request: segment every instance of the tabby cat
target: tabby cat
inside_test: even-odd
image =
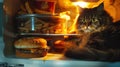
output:
[[[104,5],[102,4],[97,7],[90,9],[83,9],[83,11],[79,17],[78,20],[78,24],[77,28],[79,29],[79,33],[83,35],[82,39],[81,37],[79,38],[82,40],[79,40],[79,45],[77,40],[77,44],[75,44],[70,47],[66,49],[65,54],[66,57],[77,59],[90,60],[108,61],[116,61],[120,60],[120,22],[113,23],[112,20],[112,19],[107,12],[103,9]]]

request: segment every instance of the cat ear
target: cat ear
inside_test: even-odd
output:
[[[102,2],[97,8],[97,10],[101,12],[104,11],[104,4]]]
[[[97,7],[97,11],[100,16],[104,11],[104,4],[102,3]]]

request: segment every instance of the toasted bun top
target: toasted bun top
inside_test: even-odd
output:
[[[43,38],[38,38],[30,37],[28,38],[22,38],[16,41],[15,42],[14,44],[15,48],[46,48],[47,46],[47,41]]]

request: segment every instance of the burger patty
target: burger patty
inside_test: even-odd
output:
[[[17,50],[17,51],[28,54],[30,53],[35,54],[40,54],[47,51],[49,50],[46,48],[30,48],[24,49],[26,48],[22,49],[24,48],[15,49]]]

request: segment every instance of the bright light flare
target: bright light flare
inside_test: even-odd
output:
[[[68,11],[64,12],[61,12],[60,14],[60,18],[67,19],[65,20],[70,20],[70,15],[69,17],[70,12]]]
[[[74,4],[79,6],[83,8],[87,8],[89,5],[89,3],[81,1],[79,2],[74,2]]]
[[[83,1],[73,2],[73,4],[78,6],[82,8],[94,8],[98,6],[102,3],[103,3],[103,0],[101,0],[97,2],[85,2]]]

